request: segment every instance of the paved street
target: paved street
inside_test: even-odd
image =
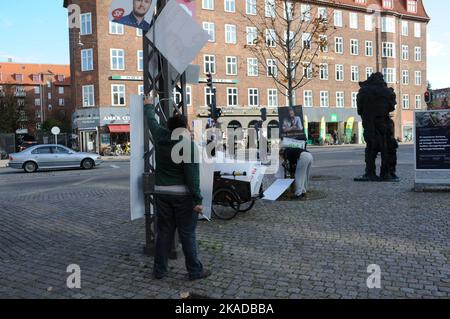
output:
[[[399,174],[402,178],[401,183],[354,183],[352,178],[363,173],[363,147],[314,148],[315,164],[311,189],[325,198],[300,202],[258,202],[252,211],[239,215],[231,221],[200,222],[198,236],[201,260],[214,274],[206,280],[187,282],[183,258],[170,262],[171,270],[169,277],[159,281],[151,279],[152,259],[143,255],[144,225],[142,220],[131,222],[129,218],[129,164],[125,162],[108,162],[93,171],[70,170],[29,174],[0,167],[0,298],[179,298],[180,291],[213,298],[450,298],[450,195],[446,193],[413,193],[413,146],[401,146],[399,154]],[[70,263],[81,266],[81,289],[70,289],[66,287],[67,267]],[[381,289],[368,289],[366,283],[368,277],[367,266],[377,264],[381,269]]]

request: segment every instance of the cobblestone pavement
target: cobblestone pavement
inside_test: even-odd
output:
[[[33,185],[44,175],[0,175],[0,298],[179,298],[179,294],[186,291],[213,298],[450,298],[450,229],[449,225],[450,197],[448,193],[413,193],[413,165],[405,164],[399,166],[399,173],[403,178],[401,183],[356,184],[351,179],[362,171],[361,165],[318,168],[312,174],[323,176],[312,182],[312,189],[326,193],[326,199],[302,202],[258,202],[251,212],[239,215],[231,221],[200,222],[198,233],[201,261],[214,272],[210,278],[195,282],[187,281],[183,258],[170,262],[171,269],[169,277],[159,281],[151,279],[152,259],[143,255],[144,225],[142,220],[129,222],[129,200],[126,169],[114,170],[114,180],[109,181],[110,170],[98,170],[99,178],[91,177],[89,181],[76,179],[86,173],[63,172],[49,173],[66,180],[66,186],[43,189]],[[81,268],[81,289],[67,289],[66,284],[67,274],[66,269],[69,264],[78,264]],[[381,289],[367,289],[367,268],[371,263],[381,266]],[[4,191],[7,184],[16,182],[25,186],[23,191]]]

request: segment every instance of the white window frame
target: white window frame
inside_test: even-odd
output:
[[[124,84],[112,84],[111,87],[111,100],[112,106],[126,106],[126,85]],[[114,94],[117,94],[118,96],[118,103],[115,103],[114,100]],[[120,99],[122,94],[123,94],[123,103],[120,103]],[[115,92],[115,89],[117,89],[117,92]],[[123,90],[119,90],[122,89],[123,87]]]

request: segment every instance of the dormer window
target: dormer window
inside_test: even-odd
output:
[[[63,75],[58,75],[57,78],[58,82],[64,82],[65,78],[65,76]]]
[[[355,3],[358,4],[364,4],[365,5],[367,3],[366,0],[355,0]]]
[[[407,0],[407,11],[411,13],[417,13],[417,0]]]
[[[34,74],[33,77],[33,82],[40,82],[41,80],[41,75],[39,74]]]
[[[383,8],[386,9],[393,9],[393,0],[383,0]]]
[[[15,80],[19,82],[22,82],[23,80],[23,74],[15,74]]]

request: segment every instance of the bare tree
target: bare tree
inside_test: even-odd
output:
[[[246,47],[258,60],[258,67],[262,66],[265,72],[272,78],[280,92],[288,98],[289,106],[293,106],[295,91],[309,82],[318,75],[320,70],[323,66],[321,62],[328,51],[328,37],[334,32],[334,28],[330,26],[329,21],[333,12],[331,4],[335,1],[321,1],[321,5],[328,5],[318,8],[310,4],[319,1],[275,0],[249,0],[247,4],[247,10],[253,11],[253,14],[241,13],[249,22],[252,29],[247,30],[247,43]]]

